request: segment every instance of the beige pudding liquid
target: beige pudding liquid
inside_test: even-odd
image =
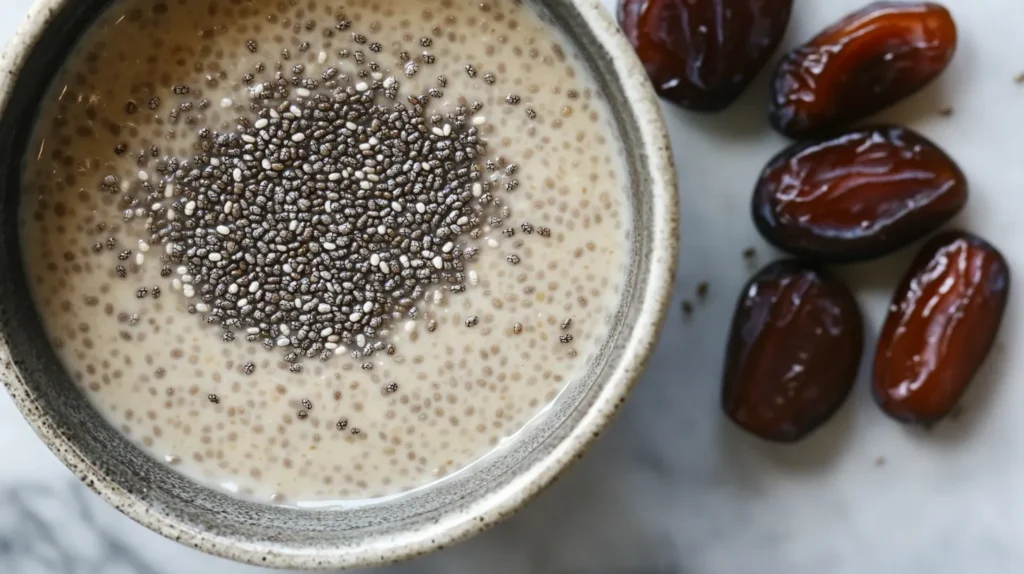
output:
[[[460,471],[517,433],[586,368],[607,335],[620,300],[629,255],[628,194],[621,150],[604,100],[571,47],[526,4],[508,0],[129,0],[115,3],[78,46],[44,103],[33,146],[25,160],[26,181],[22,215],[26,265],[42,320],[68,373],[109,421],[154,456],[194,479],[253,499],[293,505],[342,504],[411,490]],[[358,360],[340,350],[330,360],[304,359],[302,373],[290,372],[281,352],[244,338],[222,341],[222,330],[186,310],[193,302],[161,272],[163,247],[138,242],[149,237],[141,220],[125,222],[118,194],[101,189],[101,180],[113,173],[124,187],[160,177],[147,155],[155,145],[160,156],[191,157],[199,127],[228,130],[249,113],[245,74],[261,65],[272,71],[302,64],[313,79],[332,65],[346,70],[356,49],[402,80],[404,90],[425,91],[444,76],[447,82],[440,110],[476,99],[485,105],[474,116],[490,157],[516,163],[519,188],[499,194],[512,215],[500,225],[483,227],[478,258],[466,263],[466,291],[458,294],[436,286],[427,290],[420,318],[395,322],[386,337],[399,351]],[[188,101],[208,100],[171,121],[167,113],[186,100],[174,86],[192,86]],[[379,53],[353,41],[356,31],[380,45]],[[405,78],[403,56],[418,63],[419,74]],[[120,278],[114,266],[125,249],[128,277]],[[547,237],[522,232],[523,222],[551,231]],[[343,18],[352,21],[350,30],[335,28]]]

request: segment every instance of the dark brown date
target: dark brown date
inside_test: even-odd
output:
[[[920,2],[878,2],[846,17],[785,57],[779,65],[773,83],[769,117],[772,124],[780,133],[795,138],[818,136],[875,113],[918,91],[941,73],[952,59],[957,46],[957,29],[949,12],[939,4]]]
[[[782,442],[796,442],[821,425],[837,411],[853,386],[857,373],[863,345],[862,319],[856,301],[842,283],[821,271],[798,262],[786,260],[770,264],[753,277],[742,293],[735,313],[728,345],[723,380],[722,407],[726,415],[744,429],[767,440]]]
[[[774,158],[763,171],[754,192],[752,210],[756,226],[765,238],[779,248],[802,257],[831,262],[843,262],[870,259],[896,250],[930,233],[961,211],[968,198],[968,186],[963,172],[943,150],[919,134],[905,128],[884,126],[853,130],[828,139],[794,145]]]
[[[793,0],[620,0],[618,16],[620,25],[643,63],[656,89],[661,96],[681,106],[700,111],[719,111],[735,101],[768,60],[784,35],[791,13]]]
[[[998,331],[1006,305],[1010,286],[1010,270],[1003,256],[992,246],[978,237],[962,232],[946,232],[930,240],[921,251],[896,292],[880,337],[874,363],[873,395],[881,408],[896,420],[928,426],[940,420],[950,412],[987,356]]]

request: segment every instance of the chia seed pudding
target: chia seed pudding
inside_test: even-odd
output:
[[[39,311],[65,369],[108,420],[153,455],[193,479],[255,500],[296,505],[345,504],[415,489],[461,470],[510,439],[583,372],[607,334],[620,299],[629,255],[628,192],[621,148],[606,104],[572,47],[527,4],[514,0],[403,0],[327,2],[320,0],[120,0],[102,16],[69,59],[45,102],[25,168],[22,220],[26,265]]]

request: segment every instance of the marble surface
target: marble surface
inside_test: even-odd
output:
[[[676,305],[648,373],[618,420],[588,456],[536,502],[503,525],[462,545],[414,562],[381,570],[379,574],[485,573],[490,574],[785,574],[1017,573],[1024,563],[1024,455],[1024,417],[1019,416],[1024,390],[1014,375],[1024,369],[1024,357],[1008,351],[1020,337],[1024,311],[1014,300],[996,350],[966,398],[962,415],[928,433],[908,431],[885,419],[871,403],[863,376],[853,396],[835,419],[803,444],[789,447],[769,446],[742,434],[720,417],[717,403],[722,350],[733,302],[752,267],[741,256],[747,246],[757,247],[759,265],[775,255],[758,238],[748,216],[748,196],[761,165],[785,143],[769,131],[764,120],[766,80],[763,76],[735,108],[720,116],[697,116],[666,106],[681,178],[684,237]],[[1024,88],[1012,80],[1024,67],[1024,35],[1018,32],[1024,8],[1017,0],[948,0],[961,26],[961,46],[952,70],[927,91],[887,113],[885,118],[908,123],[940,142],[962,163],[973,184],[972,206],[958,223],[982,232],[1005,250],[1016,273],[1024,256],[1024,237],[1017,232],[1023,211],[1024,164],[1016,153],[1024,120]],[[241,574],[260,570],[209,557],[159,537],[123,517],[80,484],[38,440],[4,394],[0,392],[0,572],[14,574],[147,574],[196,573]],[[843,269],[865,308],[869,334],[877,330],[889,293],[912,249],[878,263]],[[862,4],[862,0],[797,0],[788,45]],[[32,0],[0,0],[0,40],[6,41]],[[693,293],[702,280],[711,285],[707,299],[698,302]],[[686,319],[677,306],[684,299],[693,300],[696,310]],[[955,111],[950,118],[937,113],[950,105]]]

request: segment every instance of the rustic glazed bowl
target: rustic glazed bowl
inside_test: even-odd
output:
[[[356,508],[312,510],[270,506],[236,499],[192,482],[144,454],[104,420],[72,383],[50,346],[30,296],[22,263],[18,219],[21,185],[20,163],[45,91],[78,38],[112,0],[39,0],[0,60],[0,366],[0,377],[20,410],[53,452],[83,481],[126,515],[160,534],[203,551],[244,562],[282,568],[335,569],[392,562],[436,550],[474,534],[513,513],[548,484],[586,449],[612,417],[641,373],[654,346],[670,300],[678,247],[676,178],[658,102],[638,60],[608,14],[595,0],[546,0],[540,10],[568,35],[587,59],[614,111],[617,128],[627,153],[632,193],[632,254],[629,279],[615,326],[586,376],[572,383],[551,408],[507,445],[465,471],[420,491]]]

